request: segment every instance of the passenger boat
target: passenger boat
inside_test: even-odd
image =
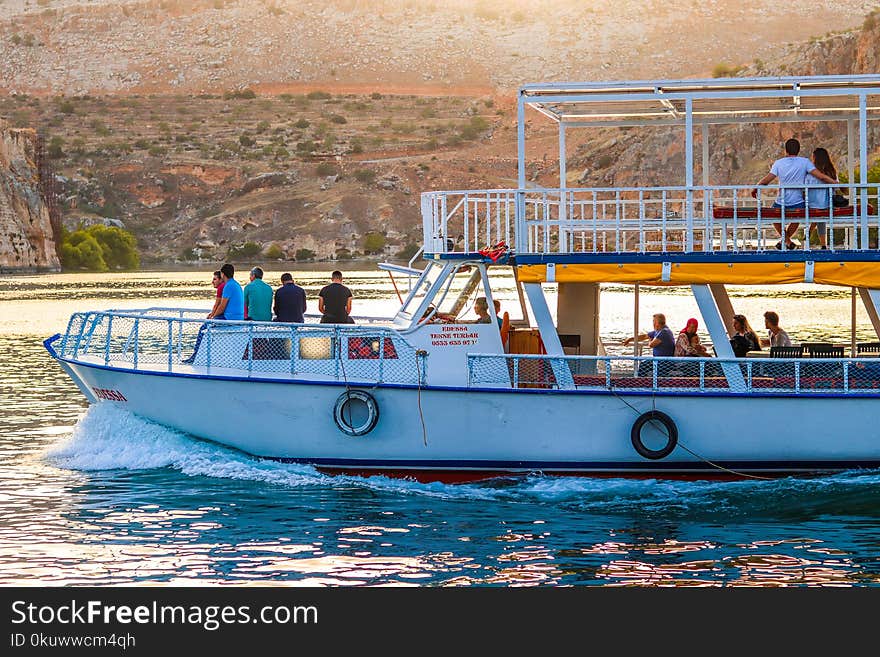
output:
[[[880,360],[870,344],[837,351],[795,353],[796,358],[735,358],[728,339],[734,307],[724,285],[825,284],[857,289],[880,340],[879,192],[868,184],[868,122],[880,116],[880,75],[525,85],[518,93],[518,188],[422,193],[423,268],[385,266],[418,278],[394,317],[348,325],[204,321],[204,310],[169,308],[74,313],[64,334],[50,337],[44,345],[92,404],[115,404],[158,423],[265,458],[311,464],[324,471],[454,481],[536,472],[558,475],[666,477],[759,477],[880,467]],[[778,190],[763,187],[753,200],[750,186],[711,184],[709,127],[729,123],[833,122],[846,127],[849,207],[790,211],[769,207]],[[675,358],[606,354],[597,333],[602,283],[648,286],[690,286],[717,358]],[[679,186],[569,188],[566,173],[566,133],[573,128],[681,127],[686,161]],[[526,111],[558,123],[560,187],[551,189],[526,185]],[[494,273],[512,268],[524,319],[502,340],[492,302]],[[777,249],[773,222],[827,223],[829,249]],[[492,323],[475,323],[469,307],[477,296],[487,297]],[[559,286],[556,312],[548,304],[546,284]],[[193,352],[200,329],[205,333],[191,362],[184,362]],[[701,161],[702,181],[695,181],[695,158]]]

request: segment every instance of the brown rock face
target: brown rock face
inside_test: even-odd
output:
[[[0,268],[7,270],[60,270],[48,208],[40,190],[38,167],[36,163],[36,131],[28,129],[10,129],[5,122],[0,121]]]

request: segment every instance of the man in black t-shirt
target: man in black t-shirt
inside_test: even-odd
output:
[[[354,323],[349,314],[351,310],[352,300],[352,293],[342,282],[343,274],[337,270],[332,273],[331,278],[332,282],[319,291],[319,310],[322,314],[321,323],[348,324]]]

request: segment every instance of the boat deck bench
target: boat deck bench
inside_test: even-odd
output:
[[[813,209],[810,213],[810,222],[827,222],[830,218],[837,219],[852,219],[860,217],[861,213],[860,205],[837,207],[829,209]],[[715,205],[712,210],[714,219],[754,219],[758,217],[759,207],[743,207],[721,206]],[[762,219],[783,219],[783,208],[760,207],[760,215]],[[785,219],[806,219],[807,213],[806,209],[790,209],[785,211]],[[876,216],[876,210],[870,203],[867,207],[869,216]]]

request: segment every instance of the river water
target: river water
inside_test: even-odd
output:
[[[53,275],[6,278],[0,286],[0,585],[64,585],[246,583],[317,585],[691,585],[799,586],[880,584],[880,471],[861,471],[827,477],[717,483],[530,477],[463,485],[424,484],[381,478],[327,477],[308,467],[265,462],[167,429],[114,408],[88,408],[83,397],[47,354],[40,341],[64,328],[70,313],[78,310],[156,306],[210,307],[210,273],[188,271],[90,275]],[[850,292],[792,285],[758,296],[746,289],[732,290],[734,305],[758,326],[763,310],[776,309],[793,339],[850,342]],[[396,296],[385,273],[354,270],[345,279],[355,293],[355,313],[380,316],[396,310]],[[620,340],[632,331],[632,290],[610,287],[603,292],[601,333],[610,351],[621,351]],[[665,289],[641,295],[641,317],[665,311],[674,330],[698,312],[688,292]],[[310,311],[327,272],[293,272],[310,294]],[[499,286],[503,306],[515,316],[515,291],[509,279]],[[857,319],[858,340],[871,340],[870,326],[861,307]],[[276,286],[279,272],[269,272],[265,279]]]

